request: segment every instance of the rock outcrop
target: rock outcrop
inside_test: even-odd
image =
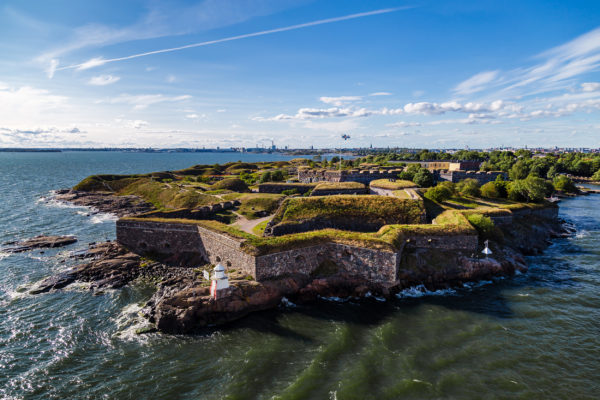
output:
[[[10,247],[3,249],[3,251],[10,253],[18,253],[43,248],[53,248],[62,247],[77,242],[77,238],[69,235],[65,236],[48,236],[40,235],[35,237],[18,242],[9,242],[4,244]]]
[[[137,196],[129,195],[124,196],[107,193],[79,191],[66,189],[56,191],[54,200],[61,201],[80,206],[85,206],[90,207],[97,212],[110,213],[122,217],[134,215],[149,212],[156,209],[152,204],[146,202]]]

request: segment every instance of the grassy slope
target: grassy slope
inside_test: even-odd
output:
[[[361,183],[357,182],[322,182],[317,185],[314,190],[316,191],[321,190],[326,190],[347,189],[364,189],[365,185]]]
[[[407,223],[418,223],[423,210],[421,202],[390,197],[366,195],[362,196],[343,195],[341,196],[319,196],[303,198],[293,198],[287,199],[274,219],[279,222],[294,222],[317,218],[334,218],[355,219],[366,222],[377,221],[385,221],[384,223],[402,222]]]
[[[408,188],[414,188],[419,187],[415,183],[407,180],[403,180],[389,181],[389,179],[380,179],[371,181],[370,186],[375,187],[392,190],[396,190]]]

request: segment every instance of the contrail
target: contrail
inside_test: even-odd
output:
[[[411,5],[405,7],[389,8],[354,14],[338,17],[320,20],[279,28],[251,33],[214,40],[202,42],[176,47],[158,50],[121,57],[112,59],[96,58],[91,59],[83,63],[57,68],[55,70],[78,69],[83,70],[113,62],[122,61],[157,54],[172,52],[215,44],[225,42],[277,33],[310,27],[325,24],[360,18],[370,16],[414,8]]]

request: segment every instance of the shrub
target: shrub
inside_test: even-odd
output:
[[[467,219],[471,224],[477,231],[481,238],[485,239],[489,239],[499,241],[503,241],[503,235],[501,230],[495,226],[493,222],[490,217],[477,213],[467,215]]]
[[[423,168],[416,172],[413,178],[413,182],[415,183],[421,187],[429,187],[433,186],[434,182],[434,179],[433,174],[427,169]]]
[[[297,189],[286,189],[288,190],[284,190],[280,193],[287,196],[294,195],[299,193]]]
[[[503,176],[499,174],[494,182],[494,184],[498,193],[498,197],[501,198],[506,198],[508,195],[508,182],[504,180]]]
[[[437,184],[437,186],[438,186],[447,188],[451,193],[453,197],[456,193],[456,186],[453,182],[447,181],[443,181]]]
[[[500,197],[499,192],[494,182],[489,182],[481,186],[480,190],[481,194],[481,196],[488,198],[498,198]]]
[[[574,193],[578,192],[578,189],[570,178],[564,175],[560,175],[555,178],[554,179],[554,187],[558,190],[569,193]]]
[[[458,193],[464,196],[471,196],[476,197],[480,196],[480,186],[479,182],[475,179],[469,178],[470,179],[465,179],[461,181],[456,185],[456,189]]]
[[[592,180],[595,181],[600,181],[600,169],[596,171],[592,176]]]
[[[453,193],[446,185],[442,185],[438,184],[437,186],[430,188],[426,191],[424,195],[426,198],[439,203],[447,200],[452,197]]]

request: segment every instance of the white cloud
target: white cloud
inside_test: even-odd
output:
[[[101,57],[97,57],[89,60],[76,66],[78,71],[79,70],[85,70],[89,69],[103,65],[109,61]]]
[[[101,75],[93,77],[88,81],[89,86],[90,85],[98,86],[102,86],[109,85],[115,83],[120,80],[120,77],[115,76],[111,75]]]
[[[131,121],[126,121],[126,122],[125,126],[131,128],[140,130],[139,129],[149,126],[149,124],[147,121],[141,120],[135,120]]]
[[[390,96],[393,94],[389,92],[377,92],[369,94],[369,96]]]
[[[126,104],[133,105],[134,110],[141,110],[155,104],[169,102],[179,102],[187,100],[192,97],[188,95],[175,96],[171,97],[160,94],[134,95],[123,94],[119,96],[105,101],[101,100],[97,102],[99,103],[107,102],[111,104]]]
[[[340,96],[336,97],[320,97],[320,101],[326,104],[331,104],[337,107],[340,107],[347,103],[352,102],[360,101],[362,98],[361,96]]]
[[[52,79],[59,64],[59,61],[56,59],[51,59],[46,70],[47,75],[49,79]]]
[[[226,109],[219,109],[217,110],[216,111],[216,112],[221,113],[223,113],[227,111]]]
[[[587,82],[581,84],[582,91],[587,92],[589,92],[600,91],[600,83],[598,82]]]
[[[485,71],[477,74],[464,81],[457,85],[454,89],[455,92],[462,95],[470,94],[478,92],[484,90],[488,84],[496,79],[498,75],[499,71],[495,70],[496,71]]]
[[[169,74],[166,79],[167,82],[170,83],[174,83],[176,81],[176,77],[174,75],[170,74]]]
[[[418,122],[412,122],[398,121],[400,122],[391,123],[386,125],[386,126],[394,128],[398,128],[415,127],[421,126],[422,124]]]

